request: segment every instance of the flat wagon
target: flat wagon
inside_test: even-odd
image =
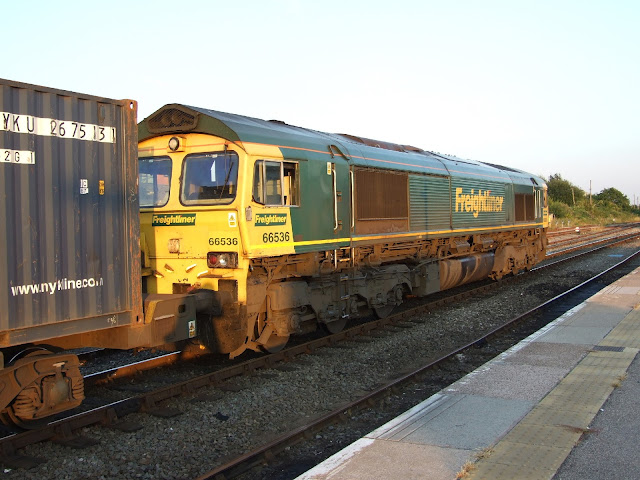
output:
[[[113,100],[0,79],[0,222],[4,227],[0,237],[5,253],[0,259],[0,410],[6,421],[25,425],[78,405],[84,397],[77,356],[60,350],[88,346],[124,348],[162,344],[188,336],[188,320],[194,321],[193,306],[182,296],[145,298],[148,309],[144,310],[141,283],[137,155],[136,101]],[[155,321],[159,316],[168,318],[161,328]]]

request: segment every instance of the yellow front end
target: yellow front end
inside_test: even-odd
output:
[[[219,138],[198,134],[192,134],[182,137],[168,135],[146,140],[139,145],[141,224],[141,247],[143,254],[143,292],[167,294],[192,293],[198,296],[198,313],[200,317],[219,318],[212,326],[214,331],[198,331],[198,335],[216,338],[216,349],[224,353],[231,351],[246,337],[246,324],[241,306],[246,305],[246,283],[248,263],[244,255],[239,214],[244,195],[242,178],[246,176],[246,155],[243,150]],[[211,328],[205,321],[198,321],[198,330],[204,330]]]
[[[548,195],[548,190],[546,186],[545,186],[543,194],[544,195],[543,212],[543,228],[547,229],[549,226],[549,216]]]

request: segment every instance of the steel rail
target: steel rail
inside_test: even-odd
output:
[[[194,354],[188,354],[182,351],[171,352],[147,359],[89,374],[84,376],[85,386],[100,385],[111,382],[117,379],[130,377],[136,374],[148,370],[168,366],[176,363],[180,361],[190,360],[202,355]]]

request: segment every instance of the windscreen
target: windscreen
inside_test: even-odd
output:
[[[184,160],[181,196],[181,202],[186,205],[198,205],[229,204],[234,200],[237,193],[238,162],[238,155],[234,152],[219,152],[215,153],[202,153],[187,155]]]

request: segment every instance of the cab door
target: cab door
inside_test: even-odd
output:
[[[348,241],[351,234],[351,197],[352,175],[349,165],[345,159],[341,157],[335,157],[332,162],[327,162],[327,173],[331,175],[332,189],[332,194],[333,236],[336,240],[343,241]]]

